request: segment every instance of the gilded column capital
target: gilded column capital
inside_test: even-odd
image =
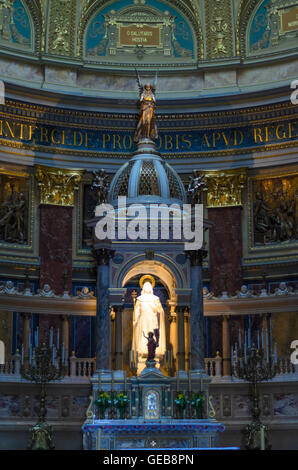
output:
[[[64,169],[60,169],[38,165],[35,168],[35,176],[40,192],[40,204],[64,206],[74,206],[74,192],[79,189],[79,185],[82,177],[83,171],[76,171]]]
[[[242,206],[242,189],[244,188],[247,178],[247,172],[246,168],[239,168],[241,169],[229,170],[213,170],[202,172],[206,186],[203,190],[207,192],[207,208],[223,207]]]

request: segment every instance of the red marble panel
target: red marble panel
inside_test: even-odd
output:
[[[63,293],[63,275],[66,271],[67,288],[71,293],[72,279],[72,208],[49,205],[40,205],[40,288],[43,288],[44,284],[49,284],[57,296]],[[40,337],[40,341],[48,341],[49,330],[52,325],[55,331],[54,341],[55,341],[57,329],[60,328],[60,343],[61,341],[61,322],[59,316],[51,316],[43,315],[39,317]]]
[[[210,230],[210,247],[209,251],[211,280],[210,279],[211,290],[218,293],[224,290],[224,282],[222,278],[223,274],[227,273],[227,290],[229,294],[234,294],[236,290],[239,290],[242,284],[242,244],[241,217],[242,207],[228,207],[226,208],[214,208],[208,210],[208,219],[215,224]]]

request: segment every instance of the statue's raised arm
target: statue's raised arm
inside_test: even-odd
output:
[[[155,111],[156,101],[155,94],[157,83],[157,72],[155,78],[153,84],[147,83],[144,85],[142,84],[141,79],[137,71],[136,70],[138,89],[139,87],[140,101],[140,115],[138,123],[135,132],[134,138],[135,142],[139,142],[143,139],[147,139],[156,140],[158,136],[158,133],[155,116]]]

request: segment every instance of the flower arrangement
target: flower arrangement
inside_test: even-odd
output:
[[[202,412],[203,404],[205,400],[205,398],[204,394],[200,393],[193,393],[193,394],[190,401],[191,407],[195,409],[196,410],[197,418],[202,418]]]
[[[180,392],[181,393],[177,393],[176,399],[174,401],[178,409],[178,412],[179,418],[183,419],[186,406],[189,402],[189,401],[186,396],[186,395]]]
[[[183,409],[185,409],[187,404],[189,402],[186,396],[182,393],[178,393],[175,400],[175,404],[176,404],[178,408]]]
[[[100,418],[103,419],[104,419],[105,412],[106,410],[112,403],[111,397],[105,392],[100,392],[98,395],[96,402],[95,400],[95,405],[99,408],[100,414]]]
[[[113,398],[113,405],[119,410],[120,418],[121,419],[125,418],[124,417],[125,410],[127,407],[129,403],[129,401],[128,397],[126,393],[120,392]]]

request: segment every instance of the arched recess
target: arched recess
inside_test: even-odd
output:
[[[197,50],[198,59],[203,59],[204,55],[203,36],[201,19],[198,11],[194,4],[193,0],[188,1],[184,0],[161,0],[162,3],[167,3],[178,10],[181,11],[191,24],[195,32],[198,51]],[[106,0],[88,0],[82,11],[77,31],[77,56],[83,59],[84,39],[87,25],[93,16],[111,2]]]
[[[159,278],[168,290],[170,299],[172,302],[176,303],[177,296],[175,292],[175,288],[182,289],[187,287],[185,277],[182,271],[167,257],[163,255],[156,255],[154,260],[146,260],[144,255],[139,255],[129,260],[126,264],[125,263],[117,275],[114,282],[116,287],[120,288],[125,286],[128,281],[134,277],[141,274],[150,274]]]
[[[42,51],[42,45],[45,32],[44,8],[41,3],[42,0],[15,0],[11,6],[5,8],[4,5],[2,15],[7,25],[7,18],[12,17],[13,19],[11,24],[15,29],[11,32],[11,36],[9,36],[9,30],[7,27],[7,36],[0,44],[11,50],[21,50],[25,52],[30,51],[31,53],[38,54]],[[30,33],[29,45],[27,42],[28,36],[24,35],[26,21],[29,21]],[[19,23],[24,28],[24,31],[18,31],[15,23]],[[13,35],[18,37],[19,41],[12,40]],[[27,15],[22,20],[22,10]]]
[[[259,0],[240,0],[237,18],[236,29],[236,49],[237,53],[241,58],[245,58],[246,54],[246,32],[249,20],[252,13],[257,4],[262,2]]]
[[[238,17],[237,30],[239,41],[239,46],[240,54],[242,58],[249,56],[250,57],[262,54],[276,54],[280,53],[284,58],[284,51],[295,53],[297,50],[297,34],[298,30],[297,17],[298,7],[297,3],[290,0],[253,0],[246,4],[241,3]]]

